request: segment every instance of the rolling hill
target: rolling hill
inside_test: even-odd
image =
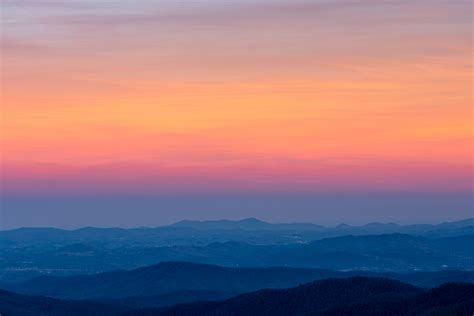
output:
[[[154,265],[131,270],[122,270],[90,275],[81,275],[66,277],[43,276],[23,283],[6,285],[5,289],[23,294],[47,296],[65,299],[92,299],[101,300],[136,297],[128,300],[131,306],[144,306],[138,302],[145,297],[173,294],[172,300],[180,301],[179,293],[188,292],[193,292],[198,298],[202,297],[208,300],[216,300],[246,292],[267,288],[285,288],[325,278],[344,278],[356,276],[385,277],[398,280],[421,287],[428,288],[447,282],[456,282],[461,281],[474,283],[474,272],[458,271],[422,272],[404,274],[388,273],[375,273],[363,271],[354,271],[346,272],[317,269],[305,269],[282,267],[260,268],[233,268],[185,262],[164,262]],[[156,296],[156,305],[162,305]],[[147,298],[147,302],[153,301]]]

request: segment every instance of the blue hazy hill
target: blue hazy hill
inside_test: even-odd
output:
[[[97,243],[93,244],[84,242],[64,245],[60,243],[47,247],[32,245],[25,247],[3,247],[0,259],[0,283],[15,282],[41,275],[68,275],[83,274],[120,269],[130,269],[166,261],[184,261],[229,266],[257,267],[282,266],[344,270],[357,270],[395,272],[450,270],[474,270],[474,235],[465,235],[441,238],[431,238],[397,233],[395,234],[345,236],[321,239],[309,243],[277,244],[266,245],[232,241],[211,243],[204,245],[151,246],[135,245],[124,246],[120,245],[113,246]]]

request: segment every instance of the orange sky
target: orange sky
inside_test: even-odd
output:
[[[361,191],[472,192],[472,33],[469,1],[274,1],[227,1],[203,0],[190,3],[167,1],[85,1],[71,0],[61,4],[50,1],[6,1],[2,2],[2,176],[5,191],[18,193],[109,192],[176,192],[231,191],[266,192]]]

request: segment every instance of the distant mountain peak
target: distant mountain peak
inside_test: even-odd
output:
[[[342,223],[338,225],[337,224],[336,228],[350,228],[353,226],[343,223]]]
[[[362,226],[365,227],[398,227],[401,226],[397,224],[392,222],[385,223],[377,222],[372,222]]]
[[[266,226],[269,227],[273,224],[265,222],[253,217],[237,220],[228,220],[224,219],[218,220],[200,221],[194,220],[183,220],[175,223],[170,226],[177,227],[184,227],[198,229],[215,229],[219,230],[238,229],[244,229],[242,230],[251,229],[259,229]]]
[[[190,228],[204,230],[247,230],[251,231],[262,230],[273,230],[288,231],[311,230],[320,229],[324,227],[309,223],[269,223],[253,217],[250,217],[239,220],[215,220],[203,221],[183,220],[171,225],[172,227]]]
[[[246,218],[239,221],[239,222],[243,223],[247,223],[262,224],[270,224],[266,222],[258,219],[254,217],[248,217],[250,218]]]

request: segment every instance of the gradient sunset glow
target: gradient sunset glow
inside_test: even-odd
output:
[[[57,219],[58,212],[77,199],[88,202],[76,212],[96,210],[113,217],[113,209],[104,210],[97,196],[217,196],[220,202],[212,212],[194,212],[189,208],[206,209],[211,204],[161,205],[158,199],[148,203],[143,226],[186,218],[241,217],[252,213],[227,212],[226,195],[233,204],[246,200],[245,196],[266,196],[258,206],[243,203],[242,208],[258,210],[260,218],[288,218],[285,212],[293,212],[295,220],[328,221],[327,206],[340,195],[361,196],[396,196],[374,205],[345,204],[338,207],[338,222],[352,212],[363,212],[366,206],[377,219],[409,221],[414,211],[419,218],[449,219],[469,216],[473,211],[472,118],[472,1],[333,0],[296,1],[230,0],[171,1],[5,0],[2,4],[2,186],[4,226],[41,225],[70,225]],[[285,210],[271,202],[273,196],[324,196],[324,203],[315,199],[292,199],[293,210]],[[389,206],[399,195],[411,198],[401,205]],[[404,208],[388,218],[383,209]],[[49,210],[56,209],[54,218],[47,219]],[[83,223],[104,224],[91,218]],[[41,219],[28,222],[32,214]],[[358,221],[349,215],[346,222]],[[114,225],[130,224],[125,220]],[[35,200],[26,205],[23,200]]]

